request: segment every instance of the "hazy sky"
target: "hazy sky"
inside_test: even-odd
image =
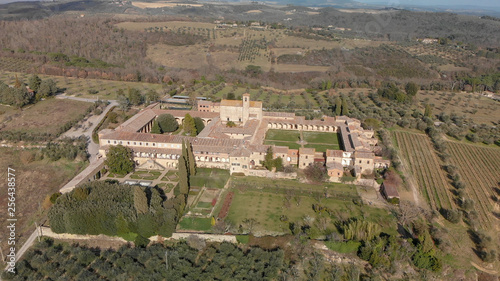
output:
[[[433,0],[416,0],[418,1],[412,0],[355,0],[364,3],[372,3],[383,4],[393,6],[403,5],[426,6],[448,6],[452,8],[458,5],[462,5],[484,7],[500,7],[500,0],[437,0],[439,1]]]
[[[482,7],[500,7],[500,0],[353,0],[362,3],[374,3],[397,7],[398,5],[429,6],[450,6],[448,7],[453,8],[459,5],[464,5]],[[37,0],[0,0],[0,4],[23,1],[39,1]],[[327,0],[324,2],[328,2]]]

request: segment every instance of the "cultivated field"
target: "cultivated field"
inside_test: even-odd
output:
[[[453,201],[452,187],[450,181],[441,167],[442,164],[435,152],[429,138],[426,135],[399,131],[394,131],[393,135],[399,148],[404,165],[418,184],[419,191],[428,202],[433,210],[438,210],[442,208],[451,209],[455,208]]]
[[[475,209],[478,213],[481,225],[487,229],[493,225],[498,231],[500,227],[500,206],[498,202],[493,199],[500,195],[500,149],[493,147],[486,147],[460,143],[450,141],[447,142],[448,150],[451,155],[451,163],[459,169],[459,173],[466,183],[466,191],[469,197],[475,201]]]
[[[73,161],[61,160],[53,162],[47,160],[35,161],[29,161],[27,155],[36,152],[35,150],[18,150],[11,148],[0,148],[0,177],[7,182],[7,167],[11,167],[15,169],[16,195],[16,217],[18,220],[16,226],[16,245],[22,245],[35,229],[35,222],[40,223],[44,222],[48,206],[43,203],[46,196],[56,192],[66,183],[85,167],[86,163]],[[5,222],[7,218],[7,188],[0,188],[0,205],[3,209],[0,213],[0,221]],[[0,246],[3,250],[3,253],[7,253],[8,244],[7,246],[8,229],[5,227],[0,227]]]
[[[71,100],[51,98],[37,103],[34,105],[21,109],[14,109],[5,113],[0,116],[2,124],[1,131],[20,131],[38,133],[56,134],[66,122],[74,120],[86,112],[86,110],[90,107],[90,103]]]
[[[419,91],[416,97],[421,104],[429,103],[433,105],[433,113],[436,115],[441,112],[445,112],[448,114],[454,112],[460,116],[464,115],[468,118],[472,118],[475,123],[481,124],[483,123],[491,125],[491,122],[498,122],[500,119],[500,112],[498,109],[498,103],[491,99],[480,95],[477,93],[471,94],[473,93],[460,92],[456,93],[452,92],[434,91]]]

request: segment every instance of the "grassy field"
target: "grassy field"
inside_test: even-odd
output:
[[[210,231],[212,227],[211,222],[211,218],[200,218],[188,217],[184,217],[179,223],[177,228],[180,229],[191,230],[206,231]]]
[[[486,229],[491,229],[491,225],[498,232],[500,229],[500,223],[498,219],[500,216],[500,204],[493,199],[500,194],[500,190],[498,184],[500,181],[500,150],[496,147],[486,147],[466,144],[455,142],[447,142],[449,152],[451,155],[451,164],[459,168],[459,173],[467,185],[465,189],[469,198],[473,199],[475,203],[475,209],[479,216],[480,224]]]
[[[236,188],[232,190],[235,194],[228,215],[226,219],[237,225],[244,224],[245,219],[253,219],[256,221],[254,230],[257,234],[259,232],[272,233],[289,233],[289,222],[300,222],[308,217],[316,220],[318,216],[312,208],[312,204],[320,204],[328,208],[334,212],[328,224],[328,228],[334,229],[334,223],[337,219],[344,218],[357,217],[376,222],[385,226],[391,225],[395,223],[394,219],[387,210],[355,205],[351,200],[347,200],[332,196],[328,198],[312,196],[307,193],[296,193],[290,197],[285,193],[280,193],[266,189],[260,190],[252,188],[244,189],[240,188]],[[355,196],[355,188],[351,187],[354,192],[350,195]],[[286,217],[286,221],[283,221],[282,217]]]
[[[63,160],[52,162],[46,160],[28,162],[26,156],[29,152],[25,150],[18,150],[10,148],[0,148],[0,166],[3,167],[0,173],[1,178],[7,181],[7,167],[13,167],[16,180],[16,217],[18,220],[16,226],[16,245],[22,245],[35,228],[34,222],[43,223],[46,219],[47,209],[49,206],[44,203],[45,197],[57,191],[80,171],[85,168],[86,163]],[[0,220],[5,222],[7,218],[7,189],[5,184],[5,188],[0,188],[0,205],[4,207],[5,211],[0,212]],[[0,246],[6,254],[7,244],[8,230],[5,226],[0,229]]]
[[[208,188],[217,188],[219,189],[224,187],[229,178],[229,170],[216,169],[202,168],[197,168],[197,172],[195,176],[190,176],[190,182],[191,186],[200,187],[204,186]]]
[[[1,115],[2,121],[5,125],[2,129],[2,131],[26,131],[38,133],[44,133],[55,134],[64,123],[76,118],[80,115],[85,113],[87,108],[91,106],[90,103],[71,100],[51,98],[37,103],[34,105],[26,107],[22,109],[13,109],[8,111]]]

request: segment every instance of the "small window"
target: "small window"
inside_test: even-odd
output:
[[[130,145],[130,142],[127,142],[127,145]]]
[[[362,162],[360,159],[359,161],[360,165]]]
[[[155,146],[155,143],[153,143],[152,146]]]
[[[108,140],[107,143],[110,144],[110,140]]]
[[[149,146],[149,143],[146,143],[146,146]]]
[[[227,117],[227,121],[230,121],[230,119],[231,118]]]
[[[142,146],[142,142],[140,142],[139,145]]]
[[[112,142],[115,144],[118,142],[114,141]]]
[[[367,164],[370,164],[370,161],[368,159]]]
[[[136,142],[135,142],[132,144],[136,145]]]

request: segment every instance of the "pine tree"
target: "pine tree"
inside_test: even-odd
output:
[[[149,209],[146,195],[141,186],[134,186],[134,206],[137,212],[137,214],[143,214],[147,213]]]
[[[162,134],[162,131],[157,121],[155,120],[153,123],[152,129],[151,129],[150,133],[155,134]]]
[[[342,108],[342,102],[340,98],[338,96],[335,100],[335,114],[336,116],[340,116],[342,111],[341,112]]]

